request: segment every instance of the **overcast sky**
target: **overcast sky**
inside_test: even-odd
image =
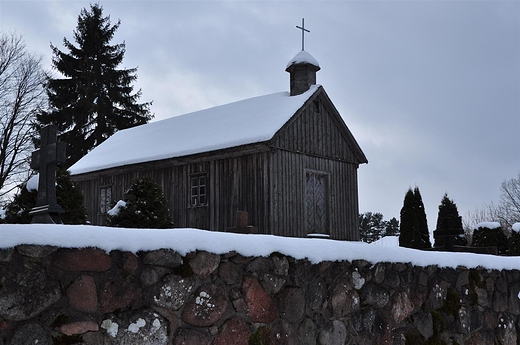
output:
[[[138,67],[138,79],[134,86],[142,91],[142,102],[153,101],[152,110],[157,120],[242,99],[280,91],[289,91],[289,75],[284,71],[288,61],[301,50],[301,31],[295,28],[304,16],[306,28],[311,31],[305,38],[305,49],[319,61],[321,67],[316,81],[323,86],[362,148],[370,163],[359,167],[360,212],[382,212],[385,218],[398,217],[407,188],[419,186],[427,212],[429,229],[435,228],[439,203],[446,191],[457,205],[461,215],[498,199],[501,182],[517,176],[520,171],[520,1],[183,1],[100,1],[105,13],[115,24],[119,18],[122,23],[111,44],[126,42],[126,53],[122,68]],[[42,55],[45,67],[51,69],[51,43],[64,50],[62,43],[64,37],[72,41],[80,9],[90,6],[88,1],[0,1],[0,31],[18,31],[23,36],[28,49]]]

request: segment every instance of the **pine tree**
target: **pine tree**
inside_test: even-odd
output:
[[[459,215],[457,207],[453,200],[449,199],[447,194],[444,194],[443,198],[439,207],[436,229],[439,230],[463,229],[462,219]],[[463,234],[455,238],[454,245],[467,245],[467,241]],[[444,241],[445,243],[443,236],[435,239],[434,247],[439,247],[444,246]]]
[[[398,236],[399,234],[399,221],[394,217],[387,222],[387,224],[385,234],[385,236]]]
[[[170,212],[167,207],[167,202],[160,187],[156,182],[149,178],[143,178],[134,181],[129,189],[124,196],[124,206],[121,206],[115,214],[107,216],[108,225],[114,227],[137,228],[173,228]]]
[[[417,249],[422,249],[431,248],[431,243],[429,237],[426,214],[418,186],[412,191],[411,187],[406,193],[401,212],[401,222],[399,240],[399,246]]]
[[[52,123],[58,125],[61,140],[68,143],[66,168],[70,166],[117,131],[146,123],[154,116],[150,112],[151,103],[136,103],[141,96],[141,91],[134,93],[131,83],[136,80],[136,68],[128,69],[116,69],[122,62],[125,51],[125,43],[113,45],[109,44],[120,24],[120,20],[112,26],[109,17],[104,17],[102,7],[98,4],[90,5],[90,11],[83,9],[79,15],[74,37],[77,47],[64,37],[64,46],[69,52],[62,52],[55,46],[51,45],[53,52],[52,66],[62,74],[65,78],[48,79],[46,86],[50,108],[49,112],[43,112],[36,117],[41,126]]]
[[[420,248],[423,249],[427,248],[431,248],[431,244],[427,222],[427,218],[426,216],[425,209],[420,192],[418,187],[415,187],[414,192],[414,197],[416,213],[417,223],[417,230],[420,235]]]

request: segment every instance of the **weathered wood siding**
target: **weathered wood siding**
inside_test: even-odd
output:
[[[278,150],[273,155],[271,174],[271,195],[273,195],[271,206],[269,226],[272,230],[273,234],[298,237],[305,237],[305,211],[304,207],[305,193],[305,177],[306,171],[314,171],[328,174],[328,205],[329,233],[333,239],[344,240],[359,240],[358,219],[357,164],[338,161],[297,153],[285,150]]]
[[[273,141],[273,146],[277,148],[273,156],[271,166],[271,193],[272,197],[270,226],[275,234],[300,237],[305,236],[305,175],[307,171],[328,174],[328,216],[329,232],[332,238],[344,240],[359,240],[358,219],[358,192],[357,169],[360,163],[365,163],[364,154],[355,151],[360,149],[334,107],[324,92],[319,92],[277,134]]]
[[[274,146],[294,151],[326,158],[332,158],[354,163],[364,163],[356,153],[356,149],[359,149],[350,132],[326,95],[322,92],[316,94],[315,98],[309,100],[307,107],[300,110],[300,113],[293,117],[276,135],[273,142]]]
[[[147,176],[153,178],[161,187],[167,200],[175,227],[189,227],[222,231],[235,225],[237,211],[248,211],[251,224],[259,227],[259,232],[268,233],[267,226],[269,198],[268,174],[269,152],[260,152],[255,154],[214,160],[209,157],[196,163],[177,165],[165,168],[147,169],[145,164],[136,165],[130,172],[118,172],[116,168],[106,172],[106,177],[99,173],[81,176],[77,181],[84,194],[85,203],[89,220],[94,224],[104,224],[105,215],[100,214],[100,191],[102,187],[112,187],[112,202],[123,198],[124,193],[130,186],[134,180]],[[190,174],[207,173],[208,179],[208,205],[193,207],[189,205],[189,198]]]

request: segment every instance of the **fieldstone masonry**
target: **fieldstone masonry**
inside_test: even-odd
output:
[[[202,251],[182,255],[168,249],[136,253],[114,251],[107,253],[95,248],[75,249],[24,245],[0,251],[0,345],[35,344],[93,344],[210,345],[286,344],[303,345],[423,344],[518,345],[520,325],[520,271],[457,268],[417,267],[404,263],[378,263],[374,265],[365,261],[324,262],[316,264],[275,253],[268,257],[244,257],[236,253],[217,255]]]

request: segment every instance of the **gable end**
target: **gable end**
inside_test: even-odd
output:
[[[358,164],[367,163],[367,159],[350,131],[341,117],[339,113],[322,87],[320,86],[319,90],[311,97],[307,100],[304,104],[286,124],[276,133],[271,142],[274,147],[291,151]]]

